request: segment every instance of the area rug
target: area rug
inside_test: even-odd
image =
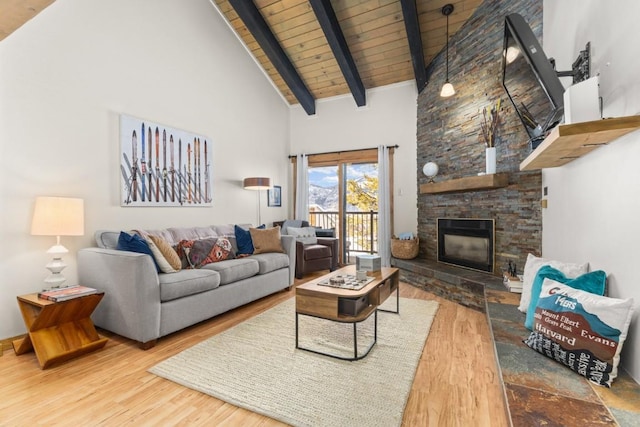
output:
[[[358,361],[349,362],[323,356],[295,348],[295,300],[292,298],[267,311],[186,350],[152,367],[149,372],[232,404],[295,426],[400,426],[417,366],[438,306],[438,302],[400,298],[400,314],[378,312],[378,339],[368,356]],[[299,316],[299,345],[316,350],[349,356],[353,354],[353,328],[351,324],[343,324],[307,316]],[[373,338],[374,315],[358,325],[358,348],[364,351]],[[395,308],[395,298],[388,299],[383,308]]]

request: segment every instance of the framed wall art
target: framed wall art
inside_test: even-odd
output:
[[[121,152],[120,156],[121,188],[121,206],[212,206],[212,142],[206,137],[126,115],[120,115],[120,132]]]
[[[267,190],[268,196],[268,198],[267,203],[269,207],[281,207],[281,186],[276,186],[274,185],[273,187]]]

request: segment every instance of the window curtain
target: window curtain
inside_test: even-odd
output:
[[[296,194],[295,219],[309,221],[308,190],[308,156],[305,154],[298,154],[296,161]]]
[[[378,242],[378,254],[381,259],[381,265],[384,267],[389,267],[391,258],[390,250],[391,228],[390,220],[391,214],[390,180],[389,151],[384,145],[378,146],[378,204],[379,206],[377,238]]]

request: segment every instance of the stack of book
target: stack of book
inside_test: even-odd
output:
[[[98,292],[96,289],[78,285],[74,285],[76,286],[72,286],[55,289],[44,291],[38,293],[38,298],[39,298],[55,302],[59,302],[66,301],[71,299],[93,294]]]
[[[513,276],[507,273],[504,273],[503,282],[506,288],[511,292],[518,293],[522,293],[523,282],[522,281],[522,276]]]

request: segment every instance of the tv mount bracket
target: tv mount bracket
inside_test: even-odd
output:
[[[573,84],[575,84],[585,80],[590,77],[590,42],[587,42],[585,49],[580,52],[576,60],[573,62],[571,71],[556,71],[558,77],[573,77]],[[551,58],[550,57],[550,61],[555,71],[555,59]]]

